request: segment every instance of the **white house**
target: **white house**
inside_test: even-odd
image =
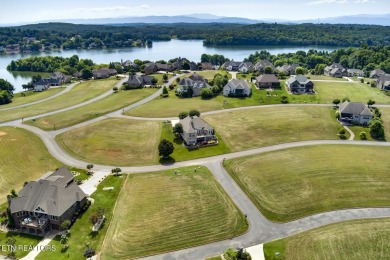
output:
[[[223,91],[223,95],[226,96],[250,96],[251,94],[251,88],[248,82],[244,80],[234,79],[232,79],[224,86]]]
[[[351,102],[345,101],[339,105],[340,121],[342,121],[350,123],[357,123],[361,125],[368,125],[368,123],[372,120],[373,116],[369,108],[364,104],[360,102]]]
[[[214,129],[201,119],[196,116],[192,116],[194,117],[187,117],[181,120],[180,119],[180,124],[182,124],[183,128],[183,132],[181,136],[187,146],[193,146],[206,141],[213,140],[217,140],[217,138],[214,134]]]
[[[34,86],[34,91],[39,92],[45,91],[46,90],[50,87],[50,83],[47,79],[41,78],[41,79],[33,84]]]
[[[238,70],[238,71],[242,73],[246,73],[250,72],[253,68],[254,64],[253,66],[253,63],[249,62],[243,62],[239,65]]]

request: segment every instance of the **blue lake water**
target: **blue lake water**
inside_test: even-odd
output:
[[[177,57],[185,57],[192,61],[199,62],[202,54],[218,54],[223,55],[228,58],[240,61],[256,51],[266,50],[272,54],[287,53],[301,51],[307,51],[311,49],[315,49],[323,51],[333,51],[338,47],[314,46],[307,46],[303,47],[295,46],[237,46],[209,47],[203,46],[202,40],[172,40],[168,41],[154,42],[152,48],[140,47],[117,49],[81,50],[67,50],[44,53],[5,55],[0,55],[0,78],[6,79],[13,84],[17,92],[22,91],[22,84],[25,84],[31,80],[31,74],[27,73],[12,73],[7,71],[6,67],[12,60],[32,56],[56,56],[69,57],[75,54],[81,59],[91,59],[96,63],[106,63],[124,60],[132,60],[137,59],[154,61],[161,60],[168,60]]]

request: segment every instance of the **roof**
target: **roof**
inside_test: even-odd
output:
[[[241,89],[250,90],[251,88],[248,82],[244,80],[235,79],[231,79],[224,87],[225,88],[229,88],[230,90],[237,89]]]
[[[255,65],[255,69],[258,70],[261,68],[264,69],[268,66],[269,66],[273,69],[274,69],[274,65],[268,60],[259,60]]]
[[[349,73],[362,74],[364,73],[362,70],[358,69],[347,69],[347,70]]]
[[[280,82],[274,74],[263,74],[265,75],[261,75],[257,77],[256,76],[256,81],[259,82],[267,83],[269,82],[276,83],[280,83]]]
[[[339,109],[340,113],[352,114],[359,115],[367,115],[372,116],[372,114],[370,110],[368,109],[366,105],[360,102],[351,102],[345,101],[339,105]]]
[[[11,199],[10,207],[11,213],[19,212],[20,211],[41,212],[49,215],[60,216],[66,212],[72,205],[78,201],[80,201],[86,197],[85,193],[80,188],[73,180],[73,175],[66,167],[62,167],[55,171],[55,172],[44,178],[36,181],[31,181],[26,184],[19,193],[18,197]]]
[[[390,74],[383,74],[379,79],[378,77],[378,82],[384,84],[382,85],[386,85],[386,82],[390,81]]]
[[[189,116],[179,121],[183,127],[183,132],[188,133],[193,133],[197,131],[198,130],[213,130],[213,128],[200,118],[196,116],[190,117]]]
[[[206,80],[200,75],[196,73],[195,73],[190,76],[182,79],[181,79],[179,83],[177,84],[180,86],[191,86],[194,88],[200,88],[210,87]]]
[[[377,76],[381,76],[385,74],[385,72],[381,69],[376,69],[372,71],[371,70],[370,77],[377,75]]]
[[[289,85],[295,82],[296,81],[300,84],[306,84],[310,82],[311,82],[306,76],[300,75],[295,75],[297,76],[293,76],[289,78],[286,82]]]
[[[276,67],[275,71],[276,70],[282,72],[295,72],[296,68],[299,67],[299,64],[293,63],[291,64],[284,64],[286,65]]]
[[[136,85],[138,86],[142,84],[151,84],[152,76],[144,75],[135,75],[131,74],[127,82],[128,85]]]

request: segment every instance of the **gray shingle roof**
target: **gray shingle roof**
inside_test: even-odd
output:
[[[290,77],[287,81],[286,83],[290,84],[289,85],[294,82],[297,81],[300,83],[298,84],[306,84],[310,82],[310,81],[306,76],[300,75],[295,75],[297,76]]]
[[[228,88],[227,87],[231,90],[236,89],[243,89],[247,90],[251,89],[251,88],[248,82],[244,80],[235,79],[231,79],[224,87],[224,88]]]
[[[39,208],[46,214],[56,216],[60,216],[76,202],[81,200],[87,196],[85,194],[73,180],[73,175],[66,167],[62,167],[45,178],[37,181],[31,181],[25,185],[19,193],[18,197],[11,199],[10,210],[11,208],[11,213],[22,211],[28,211],[32,212],[37,210]]]
[[[183,131],[187,133],[196,133],[198,129],[199,130],[213,130],[213,128],[200,118],[196,116],[192,116],[194,117],[187,117],[181,120],[180,121],[183,127]]]
[[[345,101],[339,105],[339,109],[340,113],[348,114],[363,115],[368,115],[372,116],[372,114],[370,110],[368,109],[366,105],[360,102],[351,102]]]

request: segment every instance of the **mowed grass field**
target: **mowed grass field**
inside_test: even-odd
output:
[[[76,86],[68,92],[60,96],[50,100],[37,104],[21,108],[19,108],[7,111],[0,111],[0,122],[3,122],[23,118],[41,114],[57,110],[62,108],[67,107],[84,102],[93,98],[113,88],[118,81],[115,79],[107,79],[103,80],[92,80],[84,82]]]
[[[390,147],[331,145],[323,145],[289,149],[226,161],[225,166],[229,173],[257,206],[263,215],[272,221],[285,222],[322,212],[348,208],[357,208],[390,206],[390,177],[389,173],[390,163],[388,159],[390,152]]]
[[[53,171],[57,168],[64,165],[52,157],[49,153],[43,142],[35,135],[23,129],[12,127],[0,127],[0,204],[5,203],[6,201],[6,195],[14,188],[17,192],[22,188],[25,181],[30,181],[35,180],[49,171]]]
[[[337,223],[318,228],[272,242],[264,244],[264,253],[267,260],[274,260],[283,259],[287,260],[304,259],[363,259],[367,260],[388,259],[390,255],[390,245],[388,241],[390,234],[390,218],[383,219],[372,219],[356,220]],[[279,256],[274,254],[279,252]]]
[[[106,177],[99,185],[96,190],[90,197],[95,201],[84,214],[79,215],[79,217],[70,229],[71,234],[69,239],[66,244],[70,247],[66,251],[62,251],[63,245],[60,241],[60,236],[56,236],[50,243],[49,246],[55,246],[57,250],[53,251],[47,250],[40,253],[35,259],[40,260],[54,259],[69,260],[74,260],[85,259],[83,254],[86,249],[87,244],[97,252],[100,252],[104,238],[106,234],[109,224],[113,217],[113,213],[114,207],[126,178],[116,177],[111,175]],[[90,215],[95,212],[99,207],[104,209],[105,220],[98,232],[92,232],[92,225],[89,219]],[[106,187],[112,187],[112,190],[102,190]]]
[[[382,114],[381,119],[382,117],[385,132],[385,136],[386,140],[390,141],[390,108],[379,108],[379,109]]]
[[[161,253],[213,242],[237,236],[245,232],[248,227],[245,218],[230,199],[207,168],[194,166],[175,170],[129,175],[120,195],[114,212],[114,216],[107,233],[106,239],[103,244],[102,259],[128,259]]]
[[[341,126],[336,121],[334,117],[334,112],[329,107],[295,107],[292,106],[288,107],[281,107],[259,108],[250,109],[204,116],[202,118],[207,122],[214,127],[217,132],[233,151],[237,151],[288,142],[306,140],[329,139],[338,139],[337,133]]]
[[[90,104],[77,108],[44,117],[39,118],[34,121],[30,120],[24,122],[24,123],[38,127],[44,130],[53,130],[55,124],[55,129],[59,129],[74,125],[82,122],[90,120],[127,106],[149,96],[154,93],[157,89],[147,88],[141,89],[123,91],[118,91],[118,93],[114,93],[100,100]]]
[[[44,99],[52,96],[64,90],[65,88],[63,87],[59,87],[61,88],[49,88],[48,90],[41,92],[27,91],[15,93],[13,99],[12,98],[12,103],[0,106],[0,109],[3,108],[13,107],[30,103],[36,101]],[[22,96],[22,92],[25,95],[26,96]]]
[[[84,161],[93,163],[117,166],[126,166],[152,164],[157,162],[157,147],[159,142],[160,132],[160,124],[157,122],[132,120],[115,118],[107,119],[73,130],[64,133],[56,137],[59,144],[71,155]]]
[[[349,98],[353,102],[362,102],[366,104],[369,99],[376,101],[376,104],[390,104],[390,97],[386,95],[378,89],[370,87],[370,85],[360,83],[342,82],[314,82],[314,88],[318,95],[319,99],[321,103],[327,103],[331,104],[334,99],[338,99]]]

